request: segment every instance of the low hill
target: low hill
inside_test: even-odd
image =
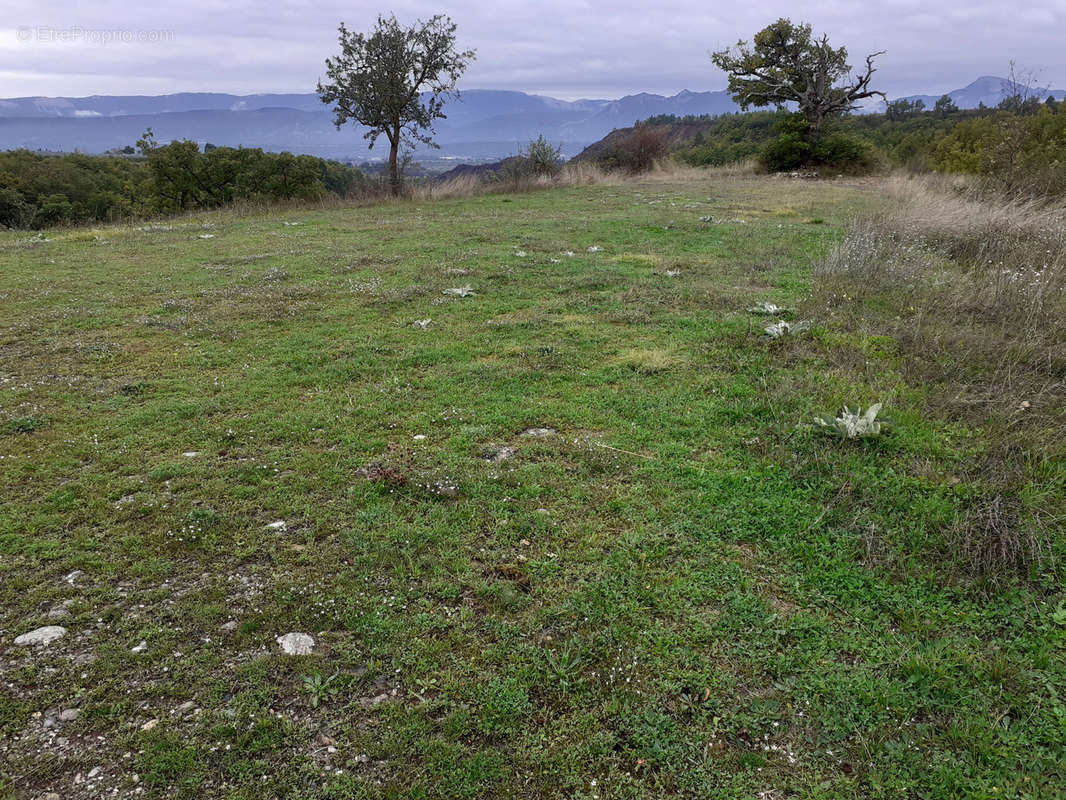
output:
[[[692,141],[700,134],[706,134],[714,130],[718,122],[717,118],[708,117],[700,119],[692,119],[642,126],[661,135],[665,146],[669,149]],[[613,130],[602,139],[589,145],[573,158],[573,162],[598,162],[610,151],[623,145],[636,129],[636,125]]]

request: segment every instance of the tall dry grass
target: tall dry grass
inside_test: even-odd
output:
[[[462,175],[443,181],[423,181],[410,186],[410,197],[422,201],[468,197],[486,194],[535,191],[546,189],[596,185],[613,186],[634,183],[682,182],[712,178],[726,180],[752,176],[755,172],[753,165],[748,163],[716,168],[694,167],[666,159],[659,162],[649,171],[633,174],[615,170],[606,170],[590,162],[569,163],[562,166],[558,173],[552,176],[520,175]]]
[[[985,492],[951,532],[952,554],[964,570],[982,579],[1023,572],[1042,561],[1051,550],[1045,533],[1061,523],[1066,506],[1060,491],[1041,489],[1040,473],[1066,453],[1066,204],[1016,200],[984,194],[966,181],[935,177],[893,177],[884,183],[891,205],[881,215],[856,220],[846,236],[815,269],[815,290],[807,312],[864,335],[890,335],[900,349],[899,368],[914,382],[927,388],[929,416],[947,416],[981,430],[987,448],[962,468],[971,482]]]
[[[1052,344],[1059,341],[1066,297],[1066,205],[981,196],[967,183],[940,178],[895,177],[886,183],[887,194],[895,201],[891,210],[877,217],[858,221],[845,239],[818,268],[818,279],[830,282],[857,282],[863,291],[910,290],[928,310],[1003,326],[1003,334],[1011,340]]]

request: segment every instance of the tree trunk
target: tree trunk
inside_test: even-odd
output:
[[[399,137],[390,138],[390,145],[389,168],[391,194],[398,197],[401,193],[401,181],[398,172],[398,155]]]
[[[817,145],[821,139],[823,126],[825,117],[822,113],[816,111],[811,122],[811,133],[810,140],[813,145]]]

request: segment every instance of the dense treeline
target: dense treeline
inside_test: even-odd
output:
[[[852,173],[903,167],[915,172],[932,170],[976,175],[1015,195],[1066,195],[1066,103],[1048,99],[1044,103],[1032,98],[1008,97],[997,107],[960,110],[944,98],[928,111],[922,104],[895,100],[883,114],[847,115],[834,119],[822,136],[812,138],[802,115],[784,111],[685,117],[665,115],[649,118],[601,150],[596,158],[603,167],[624,167],[636,172],[640,164],[628,156],[635,142],[659,141],[659,158],[669,155],[689,165],[722,165],[755,158],[769,172],[810,168]]]
[[[206,146],[202,152],[194,141],[178,141],[158,146],[149,131],[139,143],[138,156],[45,155],[25,150],[0,152],[0,226],[20,229],[93,222],[108,222],[220,206],[236,201],[312,200],[330,196],[349,197],[364,188],[365,178],[358,169],[312,156],[265,152],[259,149]]]

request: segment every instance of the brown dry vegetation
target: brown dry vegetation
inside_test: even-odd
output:
[[[984,579],[1025,571],[1048,556],[1046,529],[1062,520],[1061,488],[1048,485],[1045,493],[1031,491],[1033,477],[1061,455],[1066,444],[1066,331],[1066,205],[1016,201],[980,195],[974,186],[957,179],[898,177],[885,182],[893,204],[882,214],[857,220],[846,237],[815,269],[815,291],[806,312],[864,337],[890,336],[897,350],[896,365],[902,375],[930,386],[926,399],[928,411],[985,430],[989,443],[966,468],[968,478],[984,488],[953,530],[950,555],[967,574]]]

